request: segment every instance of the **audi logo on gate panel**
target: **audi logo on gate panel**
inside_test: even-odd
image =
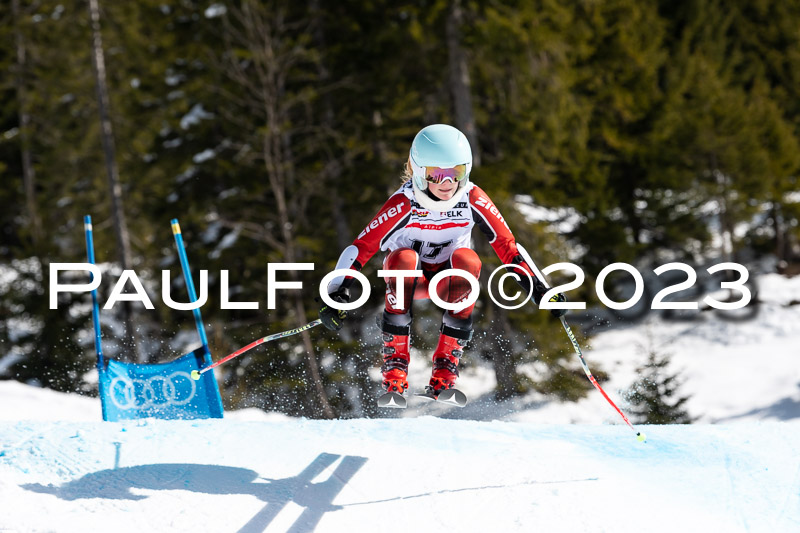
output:
[[[196,383],[191,378],[189,373],[177,371],[167,376],[156,375],[145,379],[141,379],[118,376],[112,379],[110,387],[112,401],[120,410],[158,408],[186,405],[193,399],[196,393]],[[188,383],[189,387],[180,387],[181,381]]]

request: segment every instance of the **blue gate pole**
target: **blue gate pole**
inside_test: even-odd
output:
[[[97,289],[91,290],[92,300],[92,314],[95,337],[95,345],[97,356],[97,365],[98,369],[102,369],[103,365],[103,358],[101,340],[101,331],[99,317],[99,308],[97,298]],[[85,235],[87,250],[87,259],[90,264],[95,264],[95,258],[93,242],[93,234],[91,216],[87,214],[84,218]],[[93,281],[93,273],[90,281]]]
[[[97,289],[91,290],[92,298],[92,315],[95,337],[95,346],[97,357],[98,381],[99,394],[101,398],[105,398],[104,385],[104,380],[102,375],[105,370],[105,363],[102,351],[101,330],[99,315],[99,307],[97,299]],[[95,264],[95,258],[93,240],[93,232],[91,216],[85,214],[84,221],[85,235],[87,250],[87,259],[90,264]],[[101,401],[103,421],[108,419],[105,402]],[[92,282],[94,276],[92,273]]]
[[[178,251],[187,291],[191,302],[196,302],[197,298],[193,281],[179,224],[177,219],[172,219],[171,224]],[[213,372],[204,377],[207,397],[212,418],[223,418],[223,408],[222,401]],[[212,361],[207,339],[199,307],[192,310],[194,317],[197,330],[200,337],[204,353],[203,360],[206,366],[211,365]]]
[[[197,298],[189,265],[179,224],[177,219],[172,219],[171,224],[181,264],[183,274],[190,302],[196,302]],[[199,307],[192,310],[194,317],[197,330],[198,331],[205,354],[205,364],[212,364],[211,355]]]

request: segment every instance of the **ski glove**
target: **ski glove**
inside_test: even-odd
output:
[[[551,302],[567,302],[566,296],[562,293],[557,293],[551,297],[548,301]],[[553,316],[558,318],[563,316],[567,313],[568,309],[551,309],[550,311]]]
[[[540,280],[535,277],[533,279],[533,299],[536,304],[540,306],[542,298],[547,291],[548,290]],[[550,302],[567,302],[566,296],[562,293],[557,293],[548,300]],[[567,309],[550,309],[551,314],[557,318],[563,316],[567,313]]]
[[[338,310],[327,305],[323,304],[319,311],[319,317],[323,325],[327,328],[334,331],[339,331],[343,326],[343,320],[347,317],[347,312],[343,310]],[[349,289],[344,288],[340,289],[328,295],[334,301],[341,303],[350,303]]]

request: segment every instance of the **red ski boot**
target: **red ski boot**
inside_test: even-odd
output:
[[[455,382],[459,375],[458,366],[459,360],[463,353],[463,349],[472,337],[472,330],[461,329],[443,325],[437,347],[433,355],[433,370],[429,385],[427,388],[429,393],[436,397],[443,391],[454,387]]]
[[[399,326],[383,323],[382,327],[383,349],[382,347],[383,363],[381,369],[383,377],[383,385],[387,392],[395,392],[402,395],[408,388],[407,374],[410,356],[409,352],[410,344],[410,326]]]

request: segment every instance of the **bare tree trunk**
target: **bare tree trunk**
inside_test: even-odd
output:
[[[340,250],[343,250],[352,243],[352,236],[342,209],[341,200],[335,186],[330,189],[331,208],[337,235],[337,245]],[[337,171],[331,178],[335,181],[339,179],[340,172]]]
[[[328,154],[328,160],[323,171],[325,182],[332,184],[327,188],[330,199],[331,212],[336,232],[337,246],[339,250],[343,250],[352,243],[352,235],[342,205],[341,199],[338,193],[338,182],[345,166],[330,149],[323,137],[321,152]],[[309,11],[313,20],[313,35],[316,48],[322,52],[317,64],[320,87],[324,88],[330,83],[331,77],[325,61],[326,44],[323,15],[319,0],[309,0]],[[360,416],[374,417],[377,409],[370,390],[372,385],[367,371],[374,365],[374,360],[358,356],[355,359],[355,372],[361,408]],[[337,130],[334,107],[328,91],[323,91],[322,96],[322,117],[321,124],[323,132],[332,132]],[[342,333],[344,338],[358,336],[356,324],[347,322]],[[386,151],[381,141],[377,141],[376,151],[381,158]],[[380,120],[380,114],[376,111],[377,119]],[[349,157],[346,152],[343,157]]]
[[[514,336],[509,322],[507,313],[501,307],[494,305],[486,305],[484,321],[489,324],[488,331],[489,337],[481,340],[480,350],[491,361],[496,379],[495,399],[501,400],[511,397],[515,392],[515,383],[516,369],[514,363],[514,345],[512,340]],[[474,241],[475,250],[482,256],[489,253],[490,247],[486,239],[481,238]],[[488,273],[484,268],[481,273],[481,285],[486,288],[488,279]]]
[[[258,52],[265,54],[261,90],[266,121],[263,137],[263,153],[266,170],[271,188],[276,204],[279,224],[284,246],[284,251],[287,262],[296,262],[297,258],[295,243],[294,221],[290,215],[286,196],[288,187],[296,182],[293,158],[290,147],[290,140],[282,134],[280,125],[284,123],[286,118],[286,109],[281,102],[284,96],[286,72],[279,71],[280,61],[274,60],[279,47],[273,30],[280,31],[285,30],[278,26],[284,22],[280,15],[269,20],[262,18],[269,16],[263,12],[249,18],[248,23],[255,23],[254,32],[260,39],[254,44],[261,47]],[[322,414],[326,418],[334,418],[335,414],[328,399],[321,376],[314,348],[308,331],[304,331],[301,335],[307,353],[306,362],[311,379],[321,405]],[[306,310],[300,293],[294,291],[294,308],[295,320],[298,327],[305,324]],[[290,271],[290,278],[294,281],[300,279],[296,271]],[[274,24],[277,28],[271,28],[269,24]],[[247,4],[248,11],[253,5]]]
[[[297,255],[295,249],[295,240],[292,221],[288,211],[285,199],[285,188],[278,185],[275,172],[269,176],[278,206],[278,212],[284,240],[287,261],[292,263],[297,261]],[[324,387],[316,358],[316,353],[308,331],[301,333],[307,356],[306,361],[309,373],[321,405],[323,416],[330,419],[335,418],[335,414],[331,406]],[[298,328],[306,323],[306,310],[301,295],[298,291],[294,291],[294,304],[296,323]],[[290,271],[290,278],[294,281],[300,279],[296,271]],[[293,168],[289,162],[289,169]]]
[[[265,134],[263,151],[267,175],[276,201],[280,227],[283,240],[286,261],[292,263],[296,262],[296,253],[294,243],[294,234],[286,200],[285,179],[284,171],[280,162],[283,158],[274,154],[281,154],[280,140],[275,121],[268,119],[268,128]],[[314,387],[321,404],[323,416],[327,418],[335,418],[335,414],[331,406],[324,388],[316,359],[315,351],[308,331],[304,331],[301,335],[307,354],[306,361],[308,370]],[[306,311],[300,293],[293,291],[295,320],[297,328],[305,324]],[[297,281],[299,277],[293,269],[290,273],[291,281]],[[267,117],[275,117],[274,113],[270,110]]]
[[[295,235],[299,212],[293,212],[293,205],[301,206],[312,191],[297,184],[295,172],[295,157],[291,148],[292,138],[282,129],[292,122],[289,111],[299,103],[295,95],[286,94],[287,77],[299,63],[307,60],[307,51],[302,45],[290,44],[286,42],[300,26],[297,22],[293,24],[285,20],[285,14],[280,8],[268,7],[255,0],[244,0],[239,7],[231,6],[223,23],[223,38],[226,43],[228,61],[222,67],[227,76],[242,89],[242,95],[234,98],[237,104],[263,124],[256,133],[271,194],[275,202],[276,234],[253,232],[280,251],[287,262],[296,262],[299,256]],[[301,336],[306,352],[305,361],[308,375],[319,402],[322,416],[332,419],[335,415],[327,396],[309,332],[303,332]],[[287,308],[298,327],[306,323],[306,310],[300,293],[295,291]],[[234,51],[242,48],[249,53],[249,60],[243,63]],[[290,278],[296,282],[300,277],[296,271],[289,271]]]
[[[27,61],[27,54],[26,45],[21,26],[22,20],[20,11],[19,0],[12,0],[12,13],[14,21],[14,32],[17,61],[17,72],[15,78],[15,88],[18,107],[24,189],[26,206],[32,229],[32,234],[34,245],[38,245],[42,237],[42,223],[38,210],[35,195],[35,171],[32,160],[30,137],[30,128],[31,118],[28,112],[27,92],[24,79]]]
[[[449,15],[446,19],[445,29],[448,54],[449,85],[451,89],[454,107],[456,127],[464,133],[469,141],[472,149],[474,166],[479,166],[481,162],[481,157],[478,143],[478,139],[471,98],[471,84],[469,74],[467,58],[459,39],[463,22],[463,12],[460,0],[452,0]]]
[[[329,151],[327,146],[323,146],[321,152],[329,154],[328,161],[323,172],[325,181],[334,184],[330,189],[330,205],[336,230],[337,245],[342,250],[350,244],[350,231],[342,208],[337,185],[342,173],[342,165]],[[330,72],[326,66],[324,53],[326,49],[326,41],[323,29],[322,11],[319,0],[311,0],[309,4],[309,10],[313,19],[313,34],[315,45],[321,52],[321,56],[317,63],[319,86],[324,87],[330,82]],[[321,124],[323,131],[336,131],[334,108],[328,91],[322,93],[323,110]],[[327,142],[323,138],[322,143]]]
[[[98,0],[89,0],[89,10],[91,19],[93,52],[92,56],[101,126],[101,136],[105,159],[107,176],[111,199],[111,211],[117,244],[118,258],[123,269],[128,270],[132,264],[129,234],[123,207],[122,194],[115,154],[115,146],[112,123],[110,116],[110,102],[108,93],[102,36],[100,26],[100,13]],[[125,325],[127,340],[137,355],[136,359],[140,362],[146,362],[145,357],[138,350],[134,334],[131,309],[129,302],[123,302],[123,318]]]
[[[516,372],[514,364],[513,341],[512,343],[513,333],[506,314],[502,308],[492,306],[492,316],[490,329],[492,337],[490,343],[491,359],[496,378],[496,385],[495,396],[497,400],[503,400],[515,395],[515,378]]]
[[[722,243],[722,253],[724,261],[729,262],[733,261],[733,232],[729,201],[729,179],[721,170],[716,170],[717,183],[719,187],[718,198],[720,205],[719,213],[720,235]],[[726,271],[726,277],[731,278],[730,271]]]
[[[779,261],[785,261],[787,257],[782,221],[782,211],[780,202],[776,200],[773,200],[772,205],[772,220],[773,230],[775,234],[775,254]]]

